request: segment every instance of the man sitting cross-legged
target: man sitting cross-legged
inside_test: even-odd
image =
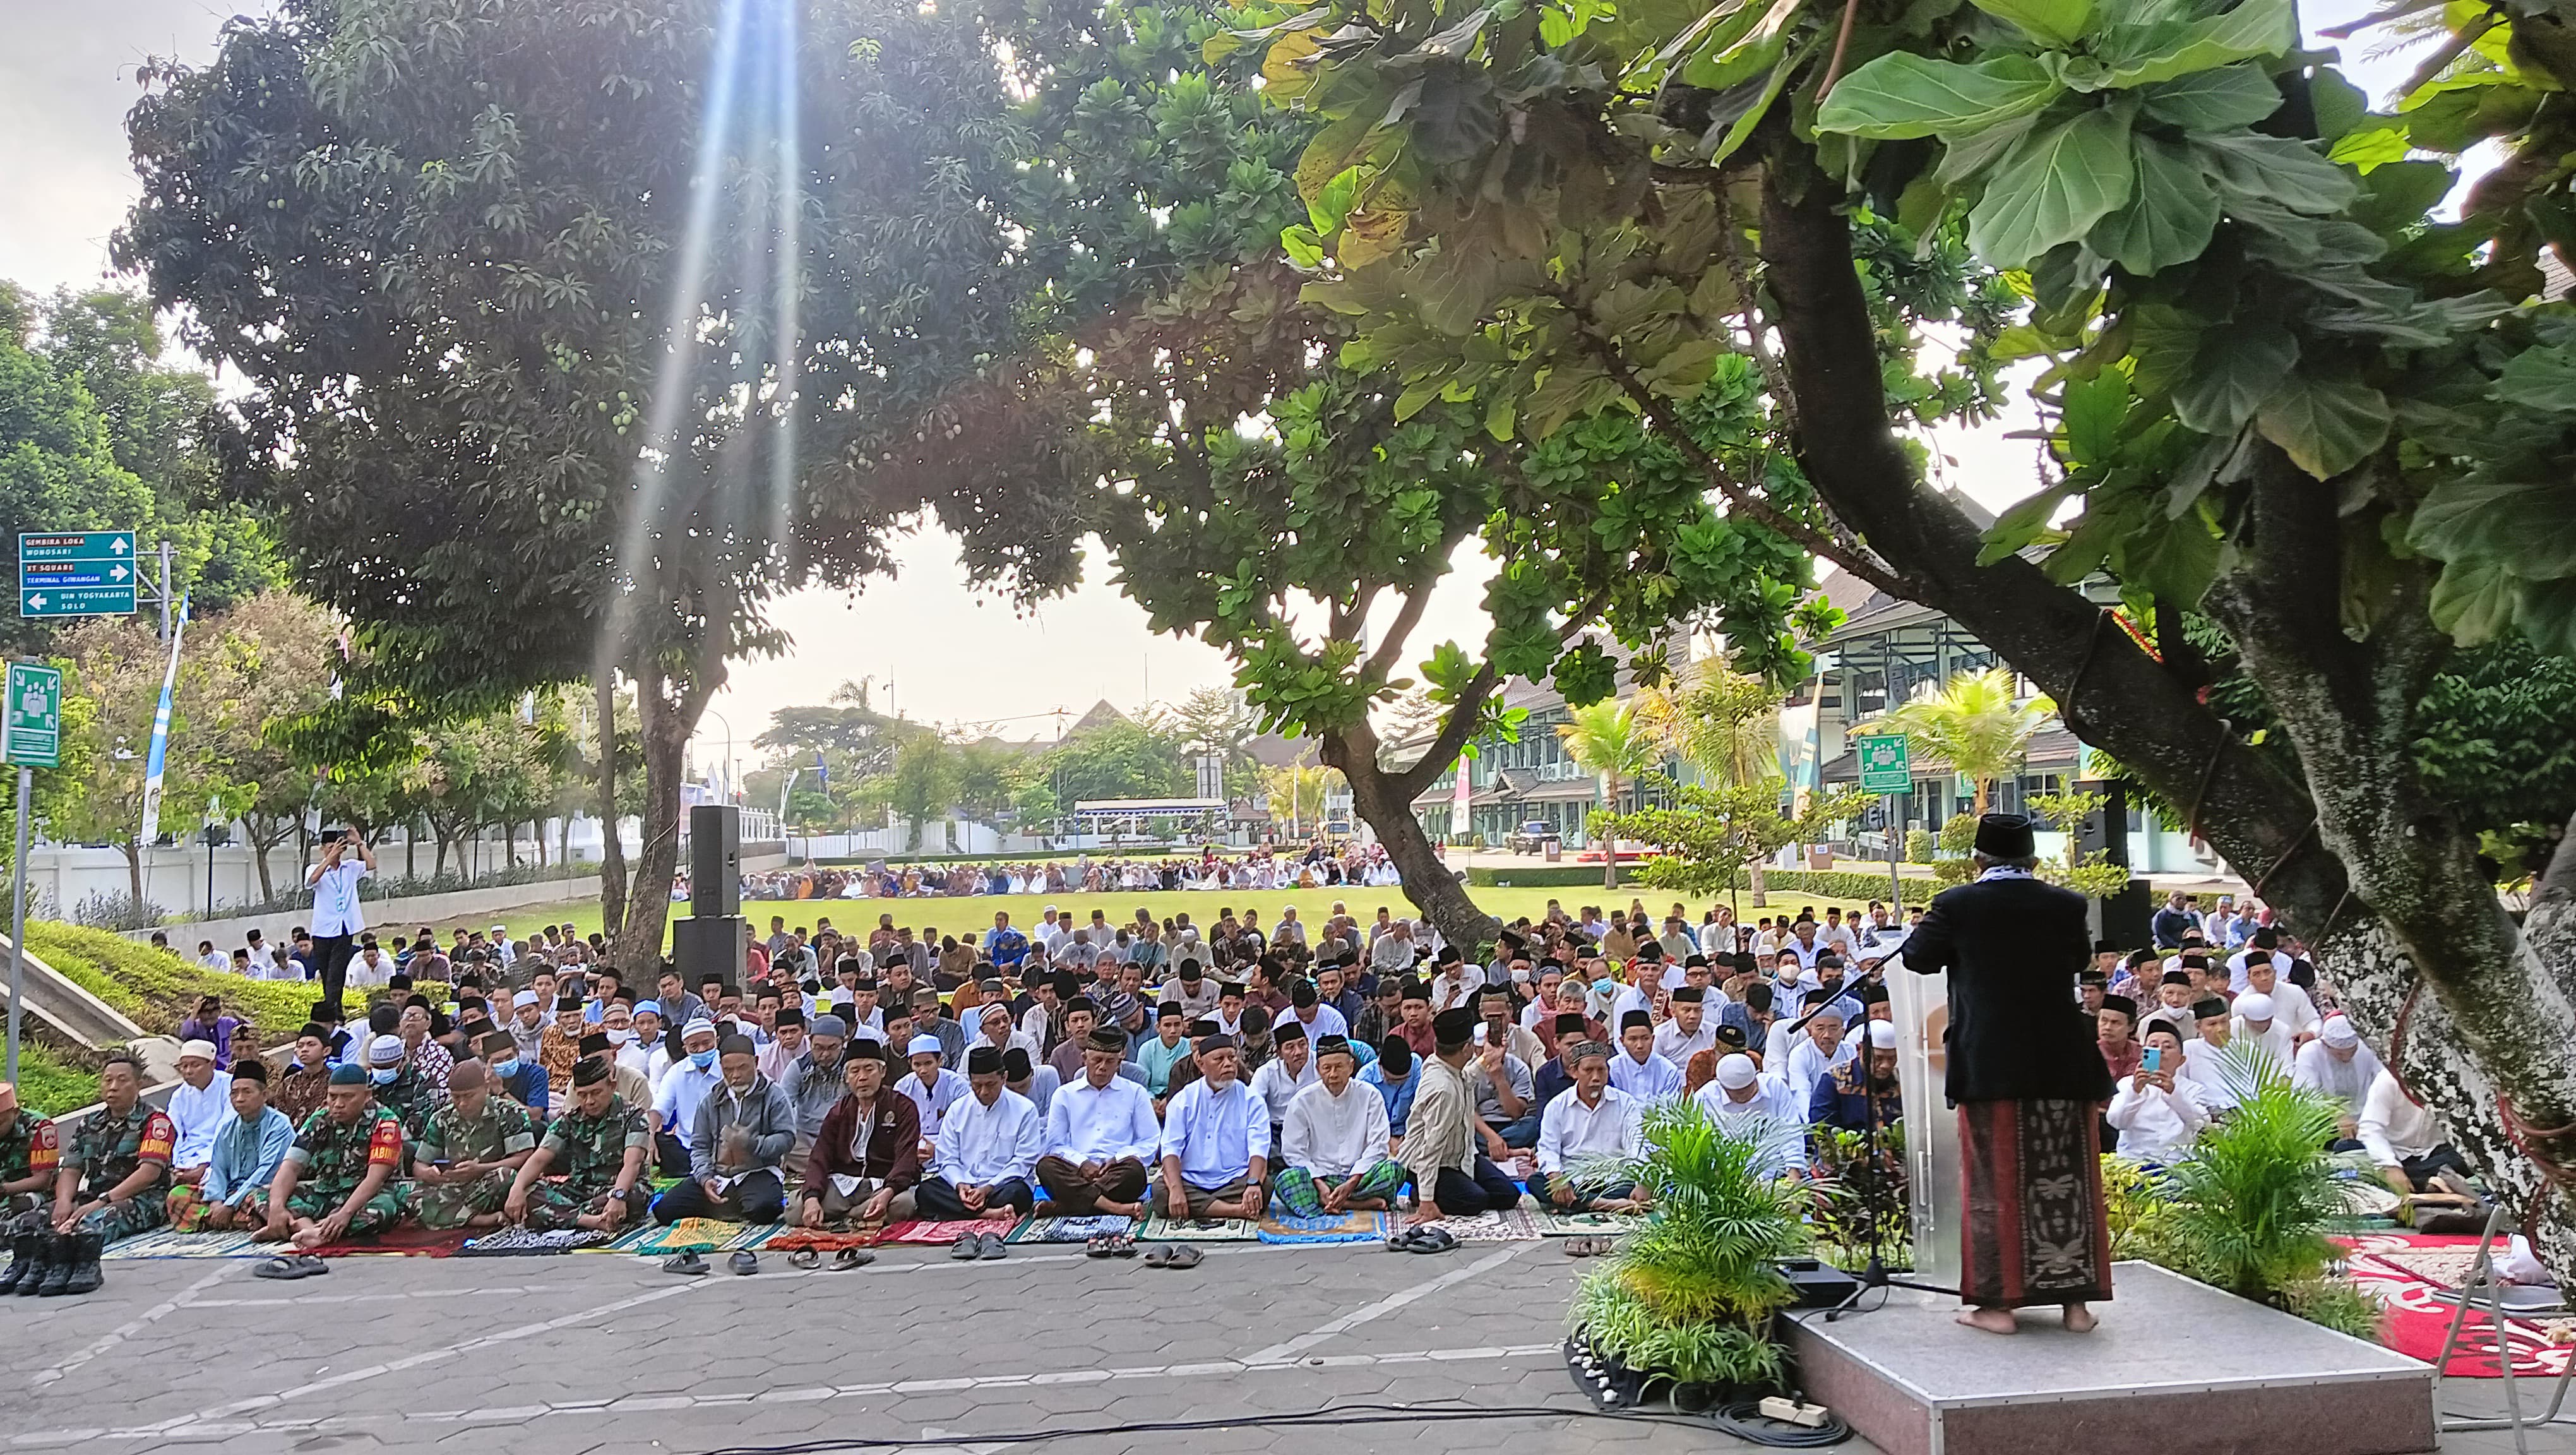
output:
[[[916,1204],[923,1218],[950,1221],[978,1218],[1002,1222],[1027,1215],[1033,1209],[1035,1165],[1045,1148],[1044,1128],[1032,1103],[1003,1086],[1000,1047],[980,1043],[969,1050],[966,1060],[969,1094],[950,1105],[937,1139],[930,1168],[916,1192]]]
[[[846,1229],[854,1217],[861,1224],[880,1224],[897,1213],[897,1200],[915,1187],[920,1175],[918,1110],[911,1098],[887,1087],[890,1051],[880,1042],[862,1038],[851,1043],[839,1059],[845,1094],[823,1118],[805,1162],[797,1220],[800,1226]]]
[[[1107,1214],[1141,1218],[1148,1175],[1146,1160],[1156,1155],[1162,1135],[1146,1087],[1119,1074],[1126,1052],[1126,1036],[1112,1028],[1092,1030],[1082,1048],[1082,1078],[1056,1092],[1047,1115],[1046,1152],[1034,1169],[1058,1215],[1073,1217]]]
[[[700,1101],[689,1132],[690,1176],[654,1200],[653,1218],[667,1226],[689,1216],[767,1223],[779,1221],[784,1210],[784,1160],[794,1141],[797,1113],[785,1090],[759,1071],[757,1046],[747,1035],[727,1035],[718,1046],[721,1083]]]
[[[301,1250],[381,1231],[396,1225],[403,1213],[397,1179],[404,1152],[403,1130],[397,1114],[373,1101],[367,1070],[352,1061],[334,1067],[323,1107],[301,1127],[257,1209],[265,1223],[254,1235],[259,1242],[291,1239]]]
[[[1238,1077],[1239,1053],[1231,1037],[1213,1033],[1197,1042],[1193,1056],[1201,1076],[1168,1099],[1161,1149],[1164,1175],[1156,1191],[1161,1211],[1174,1220],[1237,1218],[1258,1219],[1264,1203],[1262,1187],[1270,1151],[1268,1110]]]
[[[551,1122],[535,1153],[519,1169],[503,1208],[505,1221],[545,1231],[575,1228],[613,1232],[644,1209],[648,1187],[641,1181],[654,1138],[644,1110],[627,1107],[615,1094],[613,1070],[602,1058],[586,1058],[575,1063],[570,1110]],[[549,1180],[549,1170],[561,1175]]]
[[[1624,1177],[1587,1191],[1576,1179],[1585,1162],[1606,1168],[1611,1162],[1632,1160],[1641,1153],[1643,1103],[1611,1086],[1609,1048],[1598,1043],[1587,1043],[1574,1053],[1575,1086],[1549,1104],[1543,1115],[1536,1156],[1546,1206],[1567,1211],[1629,1212],[1645,1205],[1646,1191]]]
[[[1276,1189],[1281,1209],[1292,1216],[1309,1217],[1386,1208],[1404,1184],[1405,1168],[1389,1156],[1388,1120],[1383,1098],[1370,1087],[1354,1084],[1355,1055],[1346,1036],[1323,1036],[1313,1057],[1317,1081],[1289,1098]]]
[[[494,1092],[494,1078],[485,1062],[471,1058],[454,1063],[449,1073],[450,1104],[433,1113],[413,1147],[413,1177],[408,1199],[421,1226],[432,1229],[499,1227],[503,1207],[518,1170],[534,1154],[540,1131],[533,1114],[515,1099]]]
[[[253,1055],[235,1063],[227,1091],[232,1114],[218,1134],[201,1182],[174,1190],[169,1200],[171,1226],[177,1231],[232,1230],[256,1221],[247,1209],[270,1183],[294,1140],[295,1126],[268,1102],[269,1073],[265,1062]]]
[[[1419,1088],[1398,1155],[1417,1191],[1417,1221],[1431,1221],[1453,1214],[1472,1215],[1517,1207],[1521,1189],[1479,1150],[1474,1105],[1463,1078],[1463,1069],[1473,1054],[1472,1035],[1478,1020],[1474,1010],[1459,1005],[1433,1018],[1434,1054],[1422,1062]]]

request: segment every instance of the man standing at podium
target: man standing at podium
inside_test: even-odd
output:
[[[2087,1303],[2110,1298],[2109,1242],[2099,1166],[2099,1109],[2114,1090],[2090,1020],[2075,1001],[2074,982],[2089,960],[2087,908],[2084,896],[2037,880],[2033,824],[2021,815],[1985,814],[1979,819],[1972,854],[1978,878],[1940,894],[1902,946],[1902,961],[1913,972],[1949,974],[1946,1095],[1959,1114],[1963,1182],[1961,1323],[2003,1335],[2015,1332],[2014,1308],[2059,1304],[2067,1329],[2082,1332],[2096,1325]]]

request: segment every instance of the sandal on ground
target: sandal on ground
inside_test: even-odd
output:
[[[705,1275],[711,1272],[711,1267],[698,1250],[693,1249],[680,1252],[665,1259],[661,1265],[662,1272],[695,1276]]]
[[[253,1270],[255,1276],[267,1279],[294,1280],[329,1273],[328,1264],[320,1258],[304,1254],[296,1254],[269,1258]]]
[[[1110,1256],[1129,1260],[1138,1256],[1138,1246],[1134,1236],[1125,1234],[1113,1234],[1110,1239],[1111,1243]]]
[[[1102,1234],[1088,1239],[1085,1245],[1085,1257],[1103,1259],[1113,1256],[1114,1235]]]
[[[1156,1245],[1144,1254],[1143,1259],[1145,1266],[1153,1268],[1167,1267],[1176,1251],[1174,1245]]]
[[[1421,1254],[1436,1254],[1452,1251],[1460,1246],[1460,1240],[1446,1230],[1435,1226],[1425,1226],[1412,1231],[1403,1251]]]
[[[1203,1261],[1204,1254],[1193,1245],[1181,1244],[1171,1248],[1169,1257],[1163,1266],[1176,1270],[1195,1268]]]
[[[972,1260],[980,1256],[981,1248],[980,1238],[976,1234],[968,1233],[959,1236],[951,1246],[949,1255],[952,1259],[960,1261]]]
[[[1565,1256],[1576,1259],[1592,1256],[1593,1251],[1590,1238],[1577,1236],[1565,1240],[1563,1250]]]
[[[751,1275],[757,1273],[758,1269],[756,1254],[747,1248],[733,1253],[728,1260],[728,1268],[734,1275]]]
[[[801,1249],[790,1253],[787,1260],[793,1268],[810,1271],[818,1267],[820,1262],[820,1252],[812,1249]]]
[[[1007,1245],[1003,1235],[994,1233],[986,1233],[980,1236],[978,1257],[983,1260],[999,1260],[1007,1257]]]
[[[871,1252],[855,1247],[839,1249],[835,1255],[831,1266],[834,1271],[848,1271],[856,1269],[874,1261],[875,1255]]]

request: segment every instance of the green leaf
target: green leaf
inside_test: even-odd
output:
[[[2250,324],[2205,329],[2190,371],[2173,388],[2172,401],[2176,415],[2187,427],[2206,435],[2232,436],[2280,386],[2301,357],[2297,338],[2275,324]]]
[[[2352,201],[2357,189],[2352,177],[2303,142],[2248,132],[2213,135],[2194,135],[2189,144],[2229,193],[2299,213],[2322,214],[2337,212]]]
[[[1766,75],[1787,49],[1791,25],[1808,0],[1775,0],[1746,26],[1740,12],[1712,34],[1707,44],[1681,67],[1680,78],[1684,84],[1720,92]]]
[[[2317,67],[2310,80],[2310,99],[2321,139],[2331,143],[2337,142],[2358,127],[2369,112],[2367,94],[2330,67]]]
[[[2576,412],[2576,346],[2529,348],[2505,366],[2490,391],[2502,403],[2528,409],[2558,413]]]
[[[1883,55],[1839,80],[1817,111],[1816,129],[1876,139],[1905,139],[1974,132],[2040,110],[2061,91],[2036,59],[2007,53],[1966,66],[1899,51]]]
[[[2131,401],[2128,377],[2118,369],[2105,369],[2091,380],[2071,382],[2065,390],[2063,422],[2067,460],[2078,467],[2107,465],[2118,452],[2121,427]]]
[[[2191,131],[2222,131],[2251,125],[2276,112],[2284,99],[2274,82],[2258,66],[2249,62],[2230,65],[2139,88],[2143,114],[2148,118]]]
[[[1984,196],[1970,215],[1970,242],[1973,250],[1995,268],[2023,268],[2060,244],[2081,240],[2100,219],[2128,203],[2136,173],[2128,143],[2129,123],[2125,112],[2114,108],[2098,108],[2034,132],[2015,145],[1990,176]]]
[[[1986,532],[1977,560],[1979,567],[1990,566],[2024,549],[2046,529],[2052,516],[2065,499],[2064,487],[2046,488],[2006,509]]]
[[[2494,639],[2511,626],[2521,595],[2521,582],[2491,562],[2453,562],[2445,565],[2429,596],[2428,609],[2434,624],[2463,646],[2475,646]]]
[[[2376,451],[2386,440],[2394,417],[2388,401],[2380,391],[2352,375],[2321,377],[2301,372],[2289,374],[2256,414],[2257,429],[2311,475],[2322,480],[2342,474]]]
[[[2429,161],[2395,161],[2372,167],[2359,181],[2360,194],[2347,213],[2353,222],[2383,237],[2392,238],[2412,231],[2453,187],[2457,174],[2440,162]]]
[[[2280,55],[2296,42],[2292,0],[2243,0],[2231,11],[2170,29],[2162,26],[2137,27],[2133,34],[2156,43],[2147,53],[2114,61],[2111,85],[2127,88],[2138,87],[2220,67],[2232,62]],[[2117,44],[2104,49],[2118,52]]]
[[[2093,13],[2093,0],[1970,0],[1978,10],[2008,22],[2041,41],[2061,46],[2083,36]]]
[[[2138,278],[2149,277],[2164,268],[2195,259],[2207,248],[2220,213],[2218,197],[2199,165],[2181,146],[2141,133],[2132,138],[2137,181],[2129,204],[2105,219],[2088,235],[2087,246]]]
[[[1996,162],[2037,125],[2038,116],[2028,115],[1974,132],[1943,137],[1943,155],[1931,178],[1938,186],[1949,187],[1983,171]]]
[[[2408,542],[2422,552],[2452,562],[2493,560],[2525,579],[2552,579],[2576,575],[2576,489],[2563,482],[2508,481],[2482,477],[2446,477],[2430,491],[2415,513]]]

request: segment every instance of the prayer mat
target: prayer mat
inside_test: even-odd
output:
[[[954,1243],[958,1237],[971,1233],[980,1234],[1006,1231],[998,1222],[979,1219],[959,1220],[910,1220],[890,1224],[879,1241],[885,1244],[926,1245],[945,1246]]]
[[[1245,1219],[1193,1220],[1174,1221],[1157,1212],[1149,1218],[1140,1236],[1141,1240],[1157,1242],[1250,1242],[1258,1240],[1259,1228],[1254,1221]]]
[[[708,1218],[684,1218],[666,1226],[656,1226],[616,1241],[616,1250],[647,1256],[664,1256],[690,1250],[701,1252],[730,1251],[757,1244],[777,1227],[771,1224],[756,1225]]]
[[[604,1245],[614,1240],[611,1234],[597,1230],[565,1229],[542,1231],[525,1228],[501,1228],[470,1239],[457,1255],[466,1257],[550,1255],[563,1254]]]
[[[1594,1212],[1565,1212],[1543,1209],[1530,1214],[1540,1237],[1594,1236],[1623,1236],[1645,1227],[1648,1218],[1641,1215],[1628,1215]]]
[[[1483,1212],[1472,1216],[1456,1215],[1445,1217],[1432,1224],[1447,1231],[1462,1242],[1498,1242],[1536,1240],[1540,1234],[1531,1214],[1521,1208]]]
[[[471,1234],[462,1229],[437,1231],[410,1226],[401,1226],[366,1238],[324,1244],[310,1249],[296,1249],[290,1241],[268,1246],[270,1251],[283,1255],[300,1252],[322,1258],[365,1256],[450,1257],[460,1250]]]
[[[2438,1353],[2458,1308],[2452,1297],[2474,1264],[2478,1238],[2393,1233],[2330,1238],[2346,1249],[2348,1270],[2355,1283],[2383,1305],[2379,1340],[2393,1351],[2429,1363]],[[2556,1377],[2576,1354],[2576,1318],[2561,1313],[2506,1318],[2506,1339],[2517,1378]],[[2446,1377],[2500,1379],[2492,1320],[2482,1303],[2470,1313],[2462,1335],[2467,1347],[2454,1353],[2441,1373]]]
[[[1272,1210],[1263,1217],[1257,1228],[1258,1241],[1267,1244],[1311,1244],[1382,1241],[1390,1232],[1388,1216],[1384,1212],[1362,1211],[1306,1217],[1287,1216]]]
[[[1006,1241],[1015,1244],[1060,1243],[1084,1243],[1096,1236],[1134,1234],[1137,1225],[1135,1219],[1115,1214],[1073,1217],[1033,1217],[1025,1221],[1007,1237]]]
[[[158,1229],[121,1240],[107,1247],[101,1256],[106,1259],[168,1259],[266,1256],[271,1250],[264,1245],[255,1245],[248,1231],[227,1231],[184,1233]]]
[[[831,1253],[847,1249],[864,1249],[874,1246],[879,1239],[879,1233],[869,1231],[837,1232],[823,1229],[789,1228],[774,1234],[766,1243],[766,1250],[776,1252],[813,1251]]]

